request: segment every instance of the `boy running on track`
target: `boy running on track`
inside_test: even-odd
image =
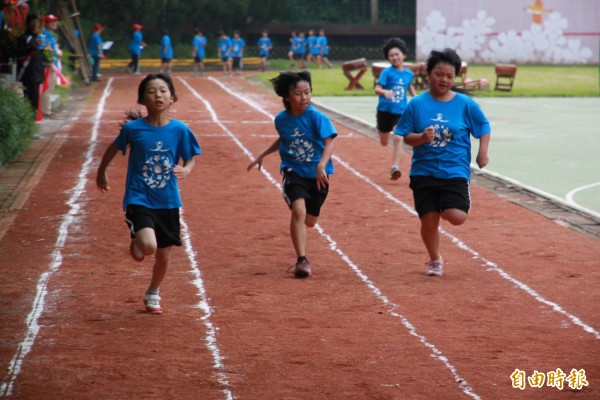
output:
[[[285,72],[270,80],[277,95],[282,97],[285,109],[276,116],[274,122],[279,138],[257,156],[247,167],[248,172],[256,165],[261,168],[264,157],[278,150],[281,158],[280,170],[283,177],[283,196],[291,211],[290,233],[297,257],[296,263],[289,268],[294,268],[294,277],[303,278],[312,274],[311,264],[306,256],[307,227],[314,227],[320,214],[320,210],[327,196],[329,188],[329,175],[335,171],[331,159],[334,148],[333,139],[338,135],[334,127],[326,115],[311,106],[312,91],[311,76],[308,71],[296,72]]]
[[[461,58],[452,48],[443,51],[431,51],[427,61],[427,72],[430,84],[430,90],[412,98],[393,133],[403,136],[406,144],[414,147],[410,175],[410,186],[413,192],[415,207],[421,222],[421,236],[430,258],[428,262],[426,274],[432,276],[443,276],[444,262],[440,253],[440,235],[438,230],[441,218],[454,225],[462,225],[467,219],[471,203],[469,189],[471,154],[471,135],[480,140],[476,162],[481,169],[489,163],[488,150],[491,128],[489,122],[477,103],[466,95],[453,90],[454,81],[461,68]]]
[[[388,146],[390,134],[394,129],[407,106],[407,91],[412,97],[416,96],[416,91],[412,85],[413,75],[412,71],[403,67],[403,62],[407,52],[405,42],[398,38],[392,38],[387,40],[383,47],[383,51],[385,58],[392,64],[381,72],[376,85],[375,92],[379,97],[377,109],[377,128],[379,132],[380,142],[381,146]],[[401,137],[395,134],[393,140],[392,165],[389,179],[396,180],[401,177],[401,171],[399,167],[401,152]]]
[[[163,312],[160,301],[159,289],[168,269],[172,245],[181,246],[179,209],[182,205],[177,181],[189,176],[195,164],[194,156],[201,154],[201,150],[193,133],[185,124],[169,117],[169,107],[178,99],[170,76],[161,73],[147,75],[141,82],[138,89],[138,103],[146,107],[148,114],[145,118],[127,113],[131,120],[123,125],[118,136],[105,152],[97,172],[96,182],[99,190],[103,192],[110,190],[106,173],[109,164],[119,151],[124,155],[130,147],[126,184],[123,204],[126,220],[131,232],[130,253],[134,260],[142,262],[146,256],[155,255],[152,277],[144,298],[147,313],[159,314]]]

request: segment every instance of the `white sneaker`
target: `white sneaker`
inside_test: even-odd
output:
[[[160,304],[161,298],[159,295],[156,295],[146,294],[144,298],[144,303],[146,310],[147,313],[156,314],[162,314],[163,310],[163,309]]]
[[[437,276],[439,277],[443,276],[444,262],[442,258],[435,260],[431,260],[425,263],[427,267],[426,275],[431,276]]]

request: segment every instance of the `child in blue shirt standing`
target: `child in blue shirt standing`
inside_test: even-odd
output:
[[[192,42],[192,56],[194,59],[194,69],[193,76],[196,77],[200,68],[201,76],[205,76],[204,66],[205,50],[207,44],[207,40],[199,29],[195,29],[195,35]]]
[[[270,51],[272,48],[272,42],[268,35],[268,31],[262,31],[262,35],[257,44],[259,48],[259,52],[261,71],[266,73],[267,67],[267,63]]]
[[[146,312],[156,314],[163,313],[159,292],[160,286],[168,270],[172,246],[181,246],[179,209],[182,205],[178,185],[179,180],[186,178],[191,172],[195,164],[194,157],[202,152],[193,133],[184,123],[169,117],[169,108],[177,99],[173,84],[169,75],[161,74],[149,74],[141,82],[138,88],[138,103],[146,107],[148,115],[143,118],[128,113],[131,121],[123,125],[118,136],[105,152],[97,172],[96,183],[99,190],[103,192],[110,190],[106,171],[113,158],[120,152],[124,154],[130,149],[123,206],[127,224],[131,231],[130,253],[134,260],[141,262],[146,256],[155,255],[152,277],[144,298]]]
[[[171,74],[171,64],[173,57],[173,49],[168,31],[169,30],[164,30],[164,34],[161,43],[161,49],[160,53],[161,63],[161,67],[160,72],[162,73]]]
[[[297,257],[296,263],[289,268],[294,268],[294,277],[305,278],[312,274],[311,264],[306,256],[307,227],[315,227],[321,208],[328,194],[329,188],[329,176],[335,171],[331,159],[334,148],[333,140],[338,134],[326,115],[311,106],[312,88],[310,71],[296,72],[285,72],[270,80],[277,95],[282,97],[285,110],[280,112],[275,118],[275,126],[279,136],[273,143],[259,154],[247,167],[248,172],[256,165],[261,168],[264,157],[278,150],[281,158],[280,170],[283,176],[283,196],[291,212],[290,234]]]
[[[136,74],[136,75],[140,74],[139,60],[140,60],[142,52],[142,48],[146,45],[143,41],[143,36],[141,32],[143,26],[137,23],[133,25],[133,32],[129,44],[129,49],[131,57],[131,60],[127,67],[127,72]]]
[[[218,54],[223,64],[223,75],[227,77],[231,75],[231,61],[232,43],[230,38],[222,31],[219,32],[218,49]]]
[[[462,225],[467,219],[471,204],[469,187],[471,155],[471,135],[480,141],[476,162],[481,169],[489,163],[488,149],[491,133],[490,124],[479,106],[468,96],[453,90],[455,78],[461,67],[461,58],[452,48],[441,51],[431,51],[427,61],[427,72],[430,84],[430,90],[415,97],[410,101],[395,130],[395,134],[403,136],[406,144],[413,147],[410,182],[416,209],[421,222],[421,236],[429,256],[426,274],[430,276],[443,276],[444,261],[440,253],[440,237],[439,230],[440,220],[444,219],[453,225]]]
[[[403,62],[407,53],[407,49],[404,41],[398,38],[391,38],[386,41],[383,47],[383,51],[385,58],[392,64],[381,72],[376,85],[375,92],[379,97],[377,109],[377,128],[379,132],[381,146],[388,146],[390,134],[394,129],[407,106],[407,93],[414,97],[417,93],[412,85],[413,75],[412,71],[403,67]],[[394,135],[393,142],[392,165],[390,173],[390,179],[395,180],[401,178],[401,171],[399,167],[401,152],[401,136]]]
[[[233,40],[231,42],[231,52],[233,61],[232,64],[232,68],[236,75],[241,75],[241,71],[243,67],[243,59],[245,43],[244,39],[241,38],[239,31],[235,31],[233,36]]]

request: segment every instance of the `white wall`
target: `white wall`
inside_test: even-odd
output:
[[[417,27],[416,42],[417,60],[424,60],[432,49],[454,48],[465,61],[481,63],[522,63],[565,64],[599,64],[600,30],[600,0],[417,0]]]

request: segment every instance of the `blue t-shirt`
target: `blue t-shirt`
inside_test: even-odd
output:
[[[333,125],[326,115],[310,106],[300,115],[296,116],[286,110],[280,112],[275,118],[275,127],[279,135],[280,141],[279,150],[281,161],[280,169],[289,168],[302,177],[316,179],[316,168],[322,156],[325,145],[324,139],[335,138],[337,133]],[[326,175],[332,174],[334,170],[333,164],[330,159],[325,168]]]
[[[424,92],[410,101],[394,132],[402,137],[412,133],[422,133],[429,125],[435,128],[435,142],[422,144],[413,148],[410,176],[428,176],[441,179],[462,178],[470,180],[471,146],[470,134],[475,138],[479,138],[491,132],[490,124],[478,104],[466,95],[457,93],[453,99],[447,102],[442,102],[435,99],[428,92]]]
[[[126,182],[126,188],[123,203],[124,210],[130,204],[142,205],[152,209],[169,209],[182,207],[177,179],[173,173],[173,168],[181,160],[188,161],[196,155],[201,154],[201,149],[192,131],[183,122],[173,119],[166,126],[158,127],[148,124],[145,119],[141,118],[125,124],[114,142],[118,149],[125,155],[128,145],[130,145],[130,151]]]
[[[228,58],[232,55],[230,54],[231,46],[231,39],[225,35],[224,39],[223,37],[219,39],[218,43],[218,47],[220,51],[220,54],[221,58]]]
[[[163,59],[172,59],[173,57],[173,50],[170,37],[168,35],[164,35],[161,41],[161,45],[160,58]],[[165,50],[166,47],[166,52]]]
[[[329,53],[328,41],[326,37],[324,36],[319,36],[317,40],[319,44],[322,55],[327,56]]]
[[[309,53],[313,55],[317,55],[320,54],[320,44],[317,37],[313,36],[309,36],[307,39],[307,44],[309,49]]]
[[[397,70],[394,66],[390,66],[384,69],[383,69],[378,79],[377,84],[381,85],[384,90],[391,90],[394,92],[394,96],[391,100],[380,94],[377,110],[384,112],[401,115],[405,110],[407,103],[409,86],[411,85],[414,75],[410,69],[404,67],[402,71]]]
[[[192,43],[193,47],[197,48],[195,55],[195,57],[199,57],[201,58],[205,57],[205,49],[207,42],[207,41],[206,37],[202,36],[203,37],[195,36]]]
[[[141,55],[142,49],[143,36],[141,32],[139,31],[134,31],[130,40],[129,44],[129,48],[130,54],[137,55]]]
[[[261,37],[258,41],[257,46],[258,44],[259,50],[259,56],[261,57],[265,57],[269,55],[269,49],[272,45],[272,43],[271,39],[267,37],[268,38]]]
[[[245,41],[241,38],[237,38],[239,39],[234,39],[231,41],[232,51],[232,56],[237,58],[238,57],[243,57],[243,50],[245,45]]]
[[[101,47],[102,43],[102,39],[99,33],[94,31],[90,37],[88,44],[88,51],[91,56],[98,56],[102,53],[99,49],[99,45]]]

